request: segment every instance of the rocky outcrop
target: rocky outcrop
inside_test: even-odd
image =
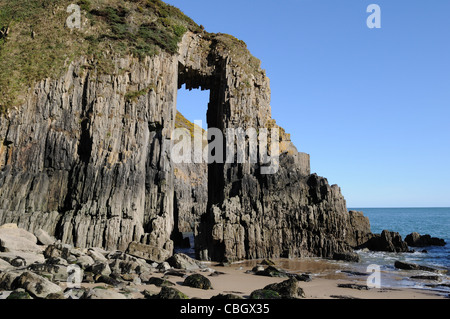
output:
[[[398,232],[391,232],[387,230],[383,230],[381,234],[373,234],[371,238],[365,243],[361,247],[367,248],[373,251],[396,252],[409,252],[410,250],[406,242],[402,240],[402,238]]]
[[[330,257],[336,252],[345,252],[362,243],[370,231],[368,223],[360,215],[347,212],[345,201],[337,185],[329,185],[326,179],[310,173],[309,155],[297,151],[288,134],[271,118],[270,83],[258,60],[249,53],[244,43],[229,35],[187,32],[183,35],[178,52],[162,51],[152,56],[111,55],[111,71],[104,74],[93,57],[82,56],[67,64],[61,77],[41,79],[29,90],[20,106],[10,109],[0,122],[0,224],[15,223],[33,233],[40,229],[65,243],[79,247],[102,247],[108,250],[120,249],[150,260],[158,249],[165,255],[173,253],[173,233],[194,230],[197,257],[206,260],[234,260],[246,258],[314,256]],[[279,130],[279,149],[273,148],[264,153],[274,157],[273,163],[278,168],[269,174],[264,173],[269,167],[260,145],[255,145],[260,154],[256,162],[216,162],[207,164],[207,185],[193,167],[176,168],[171,158],[172,134],[175,126],[177,89],[184,84],[189,88],[200,88],[211,91],[207,115],[208,127],[221,130],[254,128],[258,132]],[[181,175],[188,175],[187,183],[174,185]],[[233,141],[225,138],[224,142],[235,146]],[[246,141],[244,146],[248,149],[252,146]]]
[[[405,241],[409,246],[414,247],[438,246],[445,246],[446,242],[442,239],[436,237],[432,237],[429,235],[421,235],[416,232],[412,232],[414,233],[409,234],[405,237]]]
[[[364,216],[364,212],[353,211],[349,211],[349,216],[350,230],[347,238],[347,242],[353,247],[356,247],[368,241],[372,236],[370,228],[370,222],[368,217]]]
[[[396,260],[394,264],[395,268],[401,269],[404,270],[419,270],[431,272],[441,273],[445,273],[448,271],[433,268],[426,266],[420,265],[413,263],[404,262]]]

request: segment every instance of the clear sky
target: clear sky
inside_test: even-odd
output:
[[[225,1],[205,0],[166,0],[205,27],[206,31],[228,33],[246,42],[251,53],[262,61],[262,65],[271,81],[272,101],[272,117],[291,134],[292,140],[299,150],[311,154],[311,170],[326,177],[331,184],[339,184],[349,207],[420,207],[450,206],[450,0],[371,0],[282,0],[229,0]],[[189,119],[204,119],[209,93],[179,90],[180,111]],[[366,7],[373,2],[381,7],[381,29],[368,29]]]

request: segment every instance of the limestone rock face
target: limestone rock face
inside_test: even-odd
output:
[[[133,242],[132,250],[144,254],[151,252],[162,260],[170,256],[174,247],[171,237],[174,231],[194,231],[196,251],[199,259],[234,260],[243,258],[286,257],[313,255],[331,257],[334,252],[344,252],[359,244],[370,231],[368,223],[355,222],[358,218],[347,212],[345,201],[338,186],[328,184],[326,179],[310,173],[309,155],[297,151],[290,138],[271,118],[270,83],[258,60],[250,55],[243,42],[224,34],[196,34],[187,31],[180,44],[178,54],[161,53],[141,60],[130,56],[114,59],[114,73],[104,75],[95,68],[95,61],[83,57],[69,64],[64,75],[56,79],[43,79],[30,89],[23,104],[0,119],[0,224],[14,223],[33,233],[40,229],[66,243],[78,247],[99,247],[124,250]],[[185,167],[176,171],[171,157],[172,137],[176,114],[176,96],[178,88],[185,83],[187,88],[200,88],[210,90],[207,118],[208,126],[225,132],[230,129],[254,129],[258,132],[279,130],[279,149],[271,148],[267,152],[279,167],[270,174],[263,173],[267,165],[260,143],[256,146],[260,154],[256,162],[219,162],[207,164],[206,182],[204,177],[194,178],[199,167]],[[187,175],[189,183],[174,185],[177,173]],[[269,142],[278,137],[269,134]],[[233,145],[233,141],[225,138],[224,142]]]

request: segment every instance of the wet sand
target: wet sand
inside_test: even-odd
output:
[[[338,263],[320,259],[309,259],[295,260],[279,259],[274,261],[277,267],[293,273],[310,273],[313,281],[307,282],[299,282],[299,286],[304,290],[307,299],[349,299],[353,298],[364,299],[443,299],[447,296],[435,291],[411,288],[372,288],[368,290],[361,290],[338,287],[338,284],[351,284],[366,285],[366,277],[350,275],[342,272],[343,266]],[[234,263],[226,267],[217,265],[213,263],[205,263],[208,267],[223,274],[216,276],[210,276],[211,272],[196,271],[207,277],[212,282],[213,290],[204,290],[183,286],[183,277],[169,275],[165,278],[175,284],[174,288],[179,290],[191,298],[208,299],[219,294],[235,294],[247,299],[253,290],[263,289],[266,285],[283,281],[287,278],[277,278],[254,275],[247,272],[260,261],[246,261],[238,263]],[[143,298],[142,292],[146,290],[156,294],[162,289],[154,285],[131,285],[133,298]],[[162,278],[165,274],[154,272],[154,277]]]

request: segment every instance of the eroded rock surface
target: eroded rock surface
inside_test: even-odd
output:
[[[131,56],[112,58],[112,72],[103,75],[92,58],[81,57],[68,64],[62,77],[41,79],[31,88],[20,106],[9,111],[0,124],[0,224],[15,223],[33,233],[42,230],[48,234],[45,242],[53,237],[76,247],[102,247],[108,250],[128,248],[131,242],[136,247],[144,245],[172,254],[174,245],[171,237],[175,231],[194,231],[197,257],[206,260],[235,260],[245,258],[315,256],[331,257],[334,252],[345,252],[362,243],[368,231],[368,224],[354,223],[356,215],[347,213],[345,201],[338,186],[328,184],[326,179],[310,173],[309,155],[297,151],[289,136],[271,117],[270,83],[258,60],[249,53],[244,43],[229,35],[186,32],[180,44],[178,53],[161,52],[153,56],[139,59]],[[209,127],[221,130],[254,128],[258,132],[279,130],[279,150],[272,148],[265,153],[278,158],[279,169],[270,174],[263,174],[267,164],[261,156],[254,163],[210,163],[207,168],[207,181],[194,171],[194,167],[176,170],[171,159],[172,133],[175,126],[177,89],[184,84],[189,88],[200,88],[210,90],[207,118]],[[192,182],[194,175],[200,176],[196,185],[174,185],[177,175],[188,174]],[[193,215],[186,218],[189,209]],[[138,257],[150,258],[147,254]]]

